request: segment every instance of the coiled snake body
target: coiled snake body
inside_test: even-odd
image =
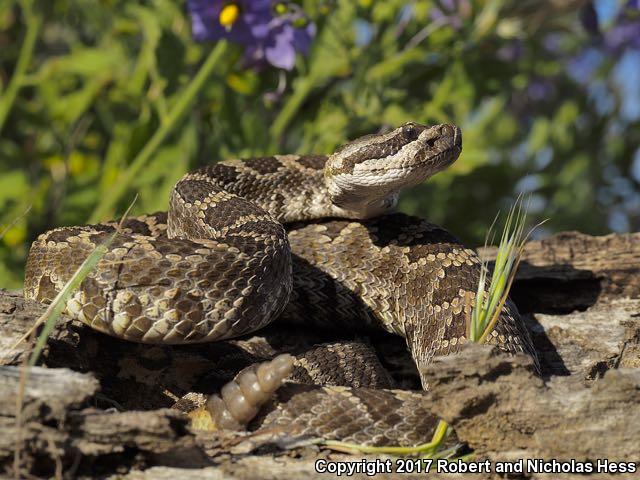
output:
[[[443,229],[418,218],[392,213],[401,188],[422,182],[456,160],[462,148],[460,129],[451,125],[424,126],[410,122],[388,133],[366,136],[344,145],[329,157],[287,155],[217,163],[184,176],[172,190],[169,212],[127,219],[103,260],[67,303],[66,312],[97,330],[129,340],[148,343],[189,343],[227,339],[255,331],[280,316],[292,321],[338,327],[361,322],[404,336],[419,370],[435,355],[451,354],[465,341],[466,321],[477,285],[480,266],[477,256]],[[26,269],[25,296],[46,302],[51,301],[91,251],[116,229],[115,222],[88,226],[61,228],[44,233],[32,245]],[[515,307],[508,302],[490,340],[511,352],[535,353]],[[352,438],[380,444],[380,437],[358,436]],[[402,405],[407,405],[407,394],[392,395]],[[380,394],[362,393],[365,403]],[[339,397],[339,393],[328,392],[332,402]]]

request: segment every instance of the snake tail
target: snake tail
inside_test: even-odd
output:
[[[213,395],[208,398],[206,407],[218,429],[241,430],[256,416],[260,409],[271,397],[293,370],[294,360],[290,354],[280,354],[272,360],[252,365],[239,372],[234,379],[223,386],[219,395]]]

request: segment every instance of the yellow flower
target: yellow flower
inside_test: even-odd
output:
[[[219,19],[220,24],[228,31],[232,28],[233,24],[236,22],[240,15],[240,8],[235,3],[231,3],[224,6],[220,12]]]
[[[288,10],[287,6],[283,3],[279,3],[277,4],[276,4],[274,9],[277,14],[282,15],[288,12]]]
[[[26,224],[20,224],[12,227],[7,230],[3,235],[1,240],[9,247],[15,247],[25,242],[26,236]],[[2,225],[0,225],[0,234],[4,230]]]

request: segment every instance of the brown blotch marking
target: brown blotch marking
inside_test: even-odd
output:
[[[418,262],[421,258],[425,258],[430,253],[436,255],[441,252],[448,253],[455,247],[461,248],[461,244],[455,237],[445,230],[433,224],[429,224],[422,228],[416,228],[417,218],[399,213],[376,218],[363,223],[370,232],[376,246],[382,248],[392,243],[400,247],[412,247],[406,255],[410,263]]]
[[[46,303],[50,303],[56,297],[57,293],[56,285],[51,280],[49,275],[43,275],[40,279],[38,285],[38,293],[37,300]]]
[[[431,237],[426,241],[422,238],[413,238],[410,242],[398,243],[402,246],[409,246],[410,250],[405,254],[410,263],[416,263],[422,258],[426,258],[428,254],[438,255],[438,253],[442,253],[449,254],[454,248],[460,246],[457,242],[449,236],[447,239],[446,235],[444,238],[433,240],[437,237]],[[437,259],[438,265],[442,265],[443,260]]]
[[[46,241],[51,241],[57,243],[66,242],[71,237],[80,235],[82,233],[87,231],[87,229],[77,227],[79,228],[67,228],[60,230],[54,231],[46,235]],[[113,231],[113,228],[104,226],[103,228],[108,231]]]
[[[332,241],[341,236],[343,231],[351,222],[350,220],[326,220],[324,221],[320,220],[315,223],[321,224],[327,229],[323,231],[322,230],[321,234],[329,237]]]
[[[264,217],[253,220],[249,220],[243,223],[242,225],[229,230],[228,239],[235,238],[242,244],[255,244],[255,238],[270,238],[282,239],[286,238],[286,234],[282,225],[272,221],[268,217]],[[234,235],[233,232],[245,229],[253,233],[253,237],[244,237],[240,235]]]
[[[235,183],[240,175],[240,172],[237,167],[228,165],[221,163],[216,163],[218,164],[211,165],[204,168],[201,171],[207,175],[221,182],[226,185]]]
[[[123,228],[131,231],[131,233],[135,234],[146,235],[144,236],[153,235],[147,223],[138,219],[132,218],[130,219],[126,219],[123,223]]]
[[[219,208],[209,208],[203,211],[205,223],[215,229],[220,229],[229,226],[236,225],[236,229],[245,230],[245,223],[235,225],[241,218],[251,215],[260,218],[266,216],[263,210],[255,205],[245,201],[236,197],[233,197],[219,203]]]
[[[296,161],[302,166],[316,170],[323,170],[328,157],[325,155],[305,155],[299,157]]]
[[[403,129],[398,129],[397,133],[383,142],[369,144],[367,143],[378,135],[370,135],[360,138],[354,142],[338,149],[333,155],[338,155],[350,145],[363,143],[364,145],[348,156],[343,159],[342,168],[331,168],[331,174],[352,173],[355,165],[373,159],[382,158],[394,155],[400,151],[403,147],[418,137],[407,137]]]
[[[190,246],[194,245],[188,240],[176,239],[169,239],[164,238],[156,240],[153,244],[154,248],[162,257],[166,257],[167,254],[179,254],[179,247],[178,242],[184,243]],[[164,258],[158,261],[157,265],[165,269],[173,265],[173,262]]]
[[[244,165],[252,169],[260,174],[267,174],[276,172],[282,165],[282,162],[273,156],[267,157],[258,157],[249,159],[244,161]]]
[[[352,378],[353,372],[345,371],[344,366],[345,362],[338,352],[333,350],[329,347],[320,347],[307,352],[304,356],[311,370],[311,371],[304,370],[311,379],[311,383],[323,385],[334,385],[355,386]],[[332,365],[332,372],[325,371],[322,367],[327,365]]]
[[[99,232],[90,234],[87,238],[92,244],[97,245],[102,243],[109,238],[109,233],[105,232]],[[121,246],[123,242],[123,237],[121,236],[115,238],[111,244],[111,248],[115,248]],[[87,251],[87,256],[89,253]]]
[[[306,369],[298,365],[295,365],[292,373],[289,378],[294,381],[299,383],[306,384],[314,384],[314,379]]]
[[[383,415],[385,415],[389,412],[393,412],[401,410],[403,401],[395,396],[389,396],[384,391],[379,392],[374,389],[355,389],[351,392],[353,396],[359,399],[361,403],[367,406],[369,410],[373,412],[378,411]],[[393,418],[386,417],[390,420]]]
[[[205,180],[190,178],[191,179],[179,181],[175,188],[176,193],[187,203],[193,203],[197,200],[201,201],[206,198],[210,194],[219,191],[219,187],[217,188],[210,182]]]

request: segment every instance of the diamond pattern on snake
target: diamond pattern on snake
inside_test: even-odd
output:
[[[328,155],[285,155],[219,162],[185,175],[172,190],[168,212],[127,219],[102,261],[88,276],[66,304],[66,313],[98,331],[133,342],[175,344],[217,341],[250,335],[278,319],[283,329],[286,322],[332,329],[375,328],[403,336],[426,389],[429,380],[420,370],[437,355],[454,354],[465,341],[466,323],[478,283],[480,262],[475,252],[465,247],[446,230],[423,219],[394,212],[401,189],[418,184],[455,162],[462,150],[462,135],[458,126],[407,123],[388,132],[360,137]],[[276,425],[295,433],[373,445],[422,443],[428,439],[435,421],[420,392],[368,387],[362,375],[344,375],[350,364],[364,366],[364,374],[380,379],[374,357],[358,349],[337,344],[323,354],[324,362],[309,362],[303,357],[276,356],[271,364],[252,367],[208,403],[223,424],[238,428],[258,429]],[[116,230],[116,221],[93,225],[59,228],[42,234],[32,245],[26,267],[25,296],[47,303],[56,296],[90,252]],[[503,350],[537,356],[515,305],[508,301],[489,339]],[[332,371],[358,382],[345,385],[303,385],[294,381],[277,388],[294,367],[313,370],[306,378],[326,384]]]

